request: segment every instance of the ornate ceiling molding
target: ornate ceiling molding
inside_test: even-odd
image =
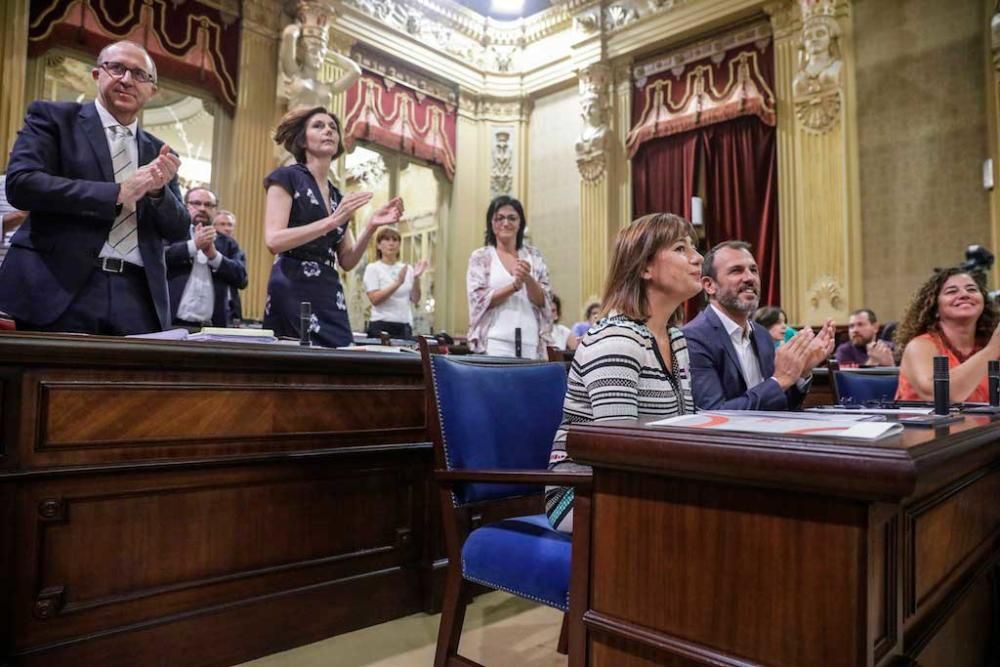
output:
[[[749,25],[742,29],[697,42],[688,47],[636,66],[633,71],[637,86],[641,88],[648,77],[669,70],[681,70],[689,63],[707,58],[721,61],[728,50],[748,44],[768,41],[773,34],[769,22],[761,21]]]
[[[376,73],[386,78],[403,84],[418,92],[428,95],[452,104],[459,104],[459,99],[458,87],[453,84],[437,80],[412,68],[407,67],[385,56],[376,53],[362,46],[356,46],[352,53],[352,58],[363,68]]]

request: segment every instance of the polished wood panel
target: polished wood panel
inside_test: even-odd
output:
[[[432,607],[439,595],[442,546],[432,502],[432,455],[426,435],[422,373],[416,356],[335,351],[283,346],[197,344],[11,333],[0,340],[0,664],[45,665],[230,664]]]
[[[650,427],[636,420],[571,427],[568,445],[571,457],[594,467],[589,543],[591,558],[586,614],[588,665],[860,665],[872,667],[909,664],[982,667],[998,657],[1000,598],[995,576],[1000,557],[1000,422],[977,416],[937,429],[906,429],[902,434],[871,443],[793,436],[771,436]]]

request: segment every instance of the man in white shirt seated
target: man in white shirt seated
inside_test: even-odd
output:
[[[710,305],[684,328],[689,353],[693,395],[697,409],[758,410],[784,410],[799,408],[810,386],[812,369],[827,359],[833,350],[834,328],[832,320],[828,320],[818,335],[806,326],[788,342],[775,350],[768,331],[752,322],[751,315],[758,307],[761,287],[758,268],[747,242],[727,241],[714,246],[705,256],[702,271],[702,283]]]

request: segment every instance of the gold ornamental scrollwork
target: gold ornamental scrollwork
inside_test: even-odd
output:
[[[819,309],[822,302],[827,302],[835,310],[841,310],[844,304],[843,289],[840,283],[834,276],[824,275],[817,279],[810,288],[808,292],[809,296],[809,301],[814,309]]]
[[[793,81],[793,99],[797,119],[805,130],[814,133],[825,133],[834,128],[839,122],[842,106],[842,61],[839,42],[842,31],[836,17],[836,7],[833,0],[820,0],[816,2],[802,0],[802,29],[799,53],[799,66]]]

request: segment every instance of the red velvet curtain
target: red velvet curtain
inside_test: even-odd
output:
[[[751,243],[760,271],[762,287],[761,304],[780,305],[779,248],[777,206],[776,130],[753,116],[745,116],[705,128],[707,201],[710,223],[706,225],[706,240],[709,247],[724,240],[737,239]]]
[[[694,182],[697,166],[699,131],[689,131],[643,143],[633,160],[633,210],[635,219],[652,212],[670,212],[690,220],[691,210],[691,199],[694,193]]]

